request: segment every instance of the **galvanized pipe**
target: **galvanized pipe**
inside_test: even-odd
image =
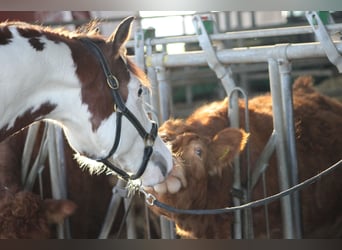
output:
[[[274,37],[294,35],[303,34],[313,34],[314,32],[311,26],[303,26],[289,27],[279,28],[261,29],[253,30],[237,31],[222,33],[212,34],[210,36],[211,41],[224,40],[243,39],[265,37]],[[189,43],[198,42],[198,39],[196,35],[190,35],[188,36],[179,36],[163,38],[157,38],[151,39],[150,44],[153,45],[163,44],[180,43]],[[327,30],[331,33],[336,32],[342,30],[342,24],[330,24],[326,26]],[[132,47],[134,46],[132,41],[127,42],[127,47]]]
[[[126,182],[120,179],[119,178],[116,184],[113,188],[112,190],[113,194],[105,217],[104,222],[101,228],[100,235],[99,233],[98,239],[104,239],[108,238],[110,231],[121,202],[123,195],[118,194],[119,190],[124,190],[126,185]]]
[[[51,181],[52,198],[57,199],[66,199],[65,174],[63,171],[63,167],[60,166],[61,163],[58,158],[62,156],[58,155],[59,152],[58,148],[61,147],[57,144],[61,141],[57,139],[56,126],[49,123],[45,125],[48,126],[47,135],[48,141],[48,155],[50,171]],[[64,223],[58,223],[57,226],[57,238],[61,239],[65,238],[67,233],[64,227]]]
[[[248,64],[253,63],[267,62],[269,58],[277,58],[281,54],[286,53],[280,57],[288,60],[292,60],[310,58],[326,58],[325,52],[320,43],[314,42],[312,43],[286,44],[267,46],[232,49],[228,49],[217,51],[217,56],[220,62],[226,64],[235,64],[244,63]],[[174,54],[170,55],[164,54],[156,54],[146,57],[146,65],[152,67],[163,67],[170,68],[174,67],[197,66],[203,66],[207,65],[206,57],[204,52],[200,51],[196,52],[188,52],[180,54]],[[335,43],[335,44],[339,52],[342,52],[342,42]]]
[[[282,113],[282,102],[280,86],[280,80],[278,66],[277,61],[273,58],[269,58],[268,63],[269,67],[270,85],[272,96],[272,102],[273,120],[274,128],[276,136],[276,149],[278,165],[278,171],[280,191],[286,190],[290,187],[289,180],[288,171],[286,161],[285,141],[284,128]],[[288,195],[280,199],[281,204],[281,208],[283,223],[283,234],[284,238],[291,239],[295,238],[294,235],[293,215],[291,205],[292,204],[291,199]]]
[[[159,92],[159,88],[156,73],[155,69],[151,67],[147,67],[147,73],[151,86],[151,100],[152,112],[153,120],[160,122],[159,113],[160,115],[160,111]],[[153,47],[149,45],[147,45],[146,48],[146,54],[147,56],[151,56],[153,53]]]
[[[159,119],[160,124],[168,119],[169,119],[171,113],[172,101],[172,91],[170,85],[167,80],[165,67],[159,66],[155,68],[156,72],[157,80],[159,84],[159,100],[160,106]]]
[[[29,126],[26,138],[22,155],[21,166],[22,166],[21,175],[21,182],[25,184],[29,171],[29,164],[31,160],[32,153],[34,144],[35,144],[40,125],[42,123],[35,123]]]
[[[286,158],[288,168],[289,172],[290,185],[293,186],[298,184],[298,169],[296,148],[295,135],[294,118],[293,105],[291,73],[291,66],[289,60],[279,59],[278,61],[278,65],[280,73],[282,99],[283,111],[283,123],[285,127],[285,132]],[[300,196],[299,192],[294,192],[291,196],[292,202],[292,206],[294,218],[294,232],[295,238],[299,239],[302,238],[301,225],[301,215]]]

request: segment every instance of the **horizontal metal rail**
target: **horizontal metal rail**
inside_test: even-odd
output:
[[[281,44],[269,46],[241,48],[237,49],[228,49],[217,51],[217,56],[220,62],[225,64],[254,63],[267,62],[269,58],[283,58],[288,60],[314,58],[326,58],[326,54],[321,44],[317,42],[311,43],[287,44]],[[201,51],[195,52],[188,52],[180,54],[155,54],[146,57],[146,65],[154,67],[158,66],[171,67],[200,66],[206,66],[207,64],[205,53]],[[342,52],[342,43],[340,42],[335,43],[338,52]]]
[[[222,33],[214,34],[210,35],[210,39],[213,41],[226,40],[243,39],[267,37],[296,35],[303,34],[314,34],[313,28],[309,25],[307,26],[301,26],[278,28],[260,29],[254,30],[250,30],[238,31]],[[145,45],[151,45],[179,43],[189,43],[198,42],[198,37],[195,35],[190,35],[186,36],[179,36],[160,38],[154,38],[145,40]],[[342,30],[342,23],[326,25],[327,30],[331,33],[338,32]],[[134,41],[130,41],[127,43],[127,47],[134,47]]]

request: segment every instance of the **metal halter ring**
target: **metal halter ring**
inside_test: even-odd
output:
[[[108,76],[107,74],[107,83],[111,89],[116,90],[119,88],[119,84],[118,80],[113,74],[109,74]]]

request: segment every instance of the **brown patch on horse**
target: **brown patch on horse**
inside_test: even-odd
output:
[[[106,77],[102,68],[99,60],[89,48],[84,44],[80,45],[79,41],[71,40],[66,41],[72,52],[72,55],[76,65],[76,73],[82,83],[82,101],[88,105],[88,109],[92,114],[91,123],[92,121],[92,129],[95,131],[100,125],[102,121],[110,116],[113,112],[113,101],[110,87],[108,86]],[[130,24],[127,20],[122,23],[106,42],[101,36],[96,35],[96,32],[88,30],[88,33],[91,34],[91,38],[101,50],[107,62],[112,74],[116,77],[119,83],[119,92],[124,102],[127,102],[128,93],[128,89],[127,85],[130,80],[130,72],[138,78],[144,86],[148,86],[148,82],[145,73],[136,66],[126,55],[122,50],[129,37],[130,28]]]
[[[30,28],[29,28],[30,26],[26,27],[28,28],[24,27],[17,27],[17,30],[19,34],[23,37],[28,38],[35,38],[40,37],[42,36],[42,32],[36,29]]]
[[[0,141],[4,140],[7,137],[15,133],[22,128],[27,126],[33,122],[39,120],[39,118],[50,113],[51,112],[56,108],[56,105],[47,102],[43,104],[38,108],[34,111],[33,112],[33,107],[29,109],[24,113],[20,116],[17,117],[12,127],[8,128],[9,124],[5,124],[0,130]]]
[[[35,38],[30,38],[29,41],[30,45],[35,49],[38,51],[42,51],[44,48],[45,43],[44,45],[44,43],[39,40],[41,39]]]
[[[0,25],[0,45],[5,45],[10,43],[12,38],[13,38],[12,34],[8,27],[1,27]]]
[[[82,98],[82,102],[88,105],[88,109],[92,115],[91,121],[94,132],[100,125],[102,121],[110,116],[113,112],[113,102],[110,88],[107,83],[106,77],[99,61],[88,47],[78,41],[74,40],[72,41],[67,41],[67,44],[70,48],[72,52],[72,56],[76,67],[76,73],[82,84],[81,90]],[[120,81],[120,94],[126,101],[128,94],[127,85],[129,78],[128,74],[124,75],[117,72],[117,70],[114,72],[113,68],[123,67],[118,63],[111,67],[113,75]],[[96,44],[105,52],[108,48],[104,41],[100,41]],[[108,57],[106,61],[109,61]]]

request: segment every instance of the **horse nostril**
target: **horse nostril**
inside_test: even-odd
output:
[[[167,163],[163,156],[160,153],[156,152],[154,153],[153,153],[150,160],[159,168],[161,172],[164,177],[168,174],[167,167]]]

